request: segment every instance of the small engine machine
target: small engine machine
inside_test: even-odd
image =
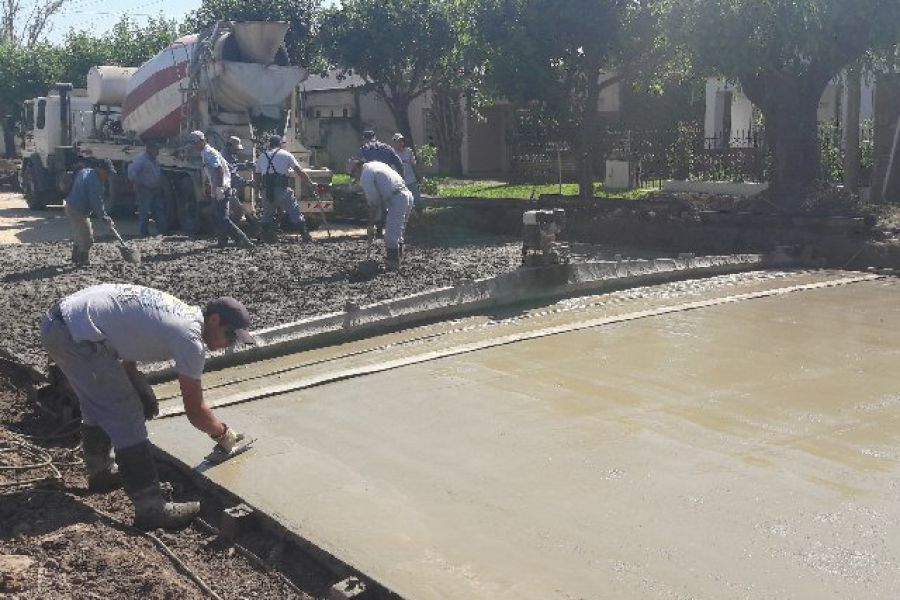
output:
[[[523,235],[522,262],[523,266],[545,266],[561,264],[567,264],[569,260],[569,247],[567,243],[559,241],[559,237],[565,227],[566,217],[564,209],[552,209],[548,210],[531,210],[523,213]]]

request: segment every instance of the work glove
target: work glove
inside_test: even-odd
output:
[[[129,374],[129,378],[138,394],[140,400],[143,407],[144,415],[146,420],[150,420],[159,415],[159,407],[157,398],[153,389],[146,378],[142,373],[138,372],[136,375]]]
[[[229,454],[239,442],[240,443],[244,438],[244,434],[238,433],[223,423],[225,430],[220,436],[211,436],[216,443],[216,449]]]
[[[224,200],[226,196],[226,191],[225,187],[216,187],[214,190],[214,199],[218,201]]]

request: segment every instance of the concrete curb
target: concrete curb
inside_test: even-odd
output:
[[[344,311],[310,318],[253,332],[259,344],[211,356],[206,363],[207,370],[216,370],[322,346],[333,345],[418,325],[507,307],[594,293],[601,293],[641,286],[755,270],[784,262],[757,254],[696,257],[689,255],[661,259],[604,261],[536,268],[524,268],[492,278],[468,282],[455,286],[385,301],[362,307],[348,304]],[[171,366],[160,365],[160,369],[147,369],[148,378],[154,383],[169,380],[175,376]]]

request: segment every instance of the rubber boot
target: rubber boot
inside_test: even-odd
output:
[[[274,224],[268,223],[270,224],[262,224],[259,237],[259,241],[262,243],[271,243],[277,241],[277,237],[275,228]]]
[[[306,224],[305,219],[301,219],[301,220],[296,226],[297,230],[299,231],[301,243],[309,243],[313,241],[313,239],[308,230]]]
[[[122,479],[112,455],[112,445],[110,439],[103,429],[95,425],[81,424],[81,431],[82,447],[86,469],[88,476],[88,490],[92,493],[106,493],[122,487]]]
[[[138,445],[116,451],[116,456],[121,472],[125,491],[134,503],[134,526],[139,529],[148,530],[159,528],[172,529],[179,529],[189,524],[200,511],[200,502],[166,502],[161,492],[156,465],[152,455],[152,447],[149,440]]]
[[[400,264],[399,249],[395,248],[394,249],[388,248],[386,251],[385,263],[387,270],[395,271],[399,269]]]
[[[75,266],[79,266],[80,254],[80,252],[77,247],[73,246],[71,254],[71,261]]]
[[[85,250],[83,251],[79,251],[79,254],[77,262],[78,266],[90,266],[90,250]]]

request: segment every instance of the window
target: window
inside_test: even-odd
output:
[[[46,100],[41,98],[38,102],[36,118],[36,129],[44,129],[46,122]]]

